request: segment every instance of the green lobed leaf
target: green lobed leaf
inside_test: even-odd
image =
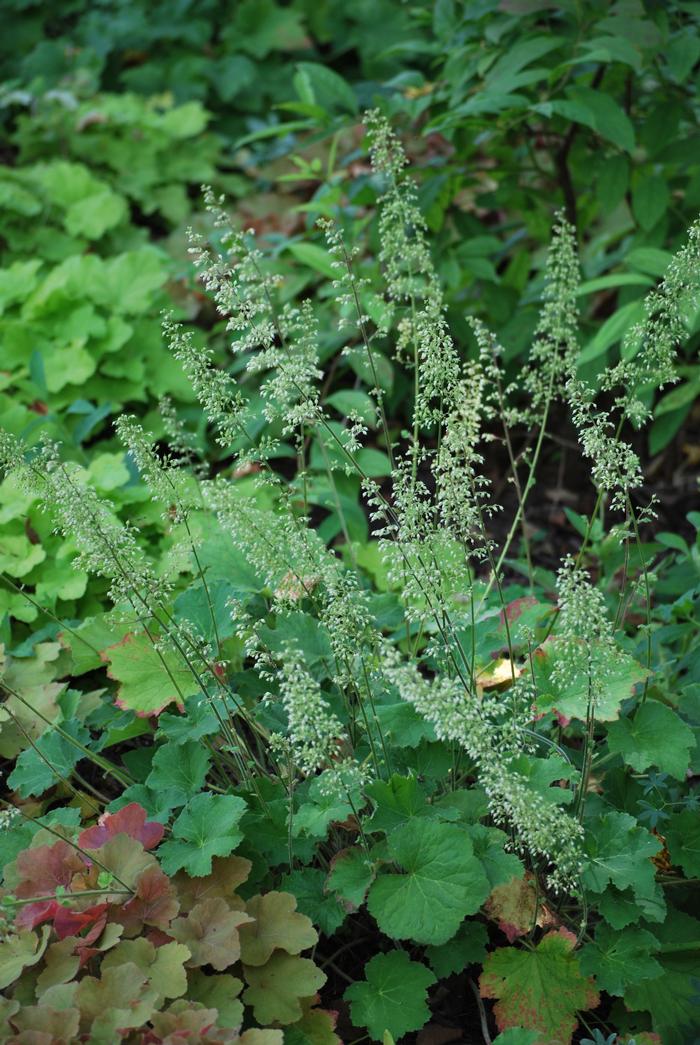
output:
[[[108,675],[120,684],[116,702],[118,707],[134,711],[138,715],[157,715],[170,703],[181,703],[201,690],[199,684],[191,671],[176,652],[171,650],[156,650],[147,635],[129,633],[119,643],[104,650],[101,657],[109,663]]]
[[[619,932],[602,923],[596,929],[594,942],[585,945],[580,951],[579,958],[582,971],[586,974],[594,976],[598,986],[610,995],[622,996],[628,986],[656,978],[664,972],[652,954],[660,947],[659,941],[649,932],[640,928],[632,928]]]
[[[151,770],[145,782],[146,786],[154,791],[168,794],[171,806],[183,805],[201,790],[205,783],[211,760],[209,750],[195,739],[183,743],[171,742],[163,744],[156,749],[151,764]]]
[[[191,876],[200,877],[211,873],[213,856],[228,856],[239,845],[243,836],[238,824],[246,809],[246,802],[237,796],[215,795],[205,791],[191,799],[173,824],[171,839],[161,844],[157,853],[166,874],[171,875],[182,868]]]
[[[380,873],[368,892],[367,906],[383,933],[395,939],[411,939],[417,942],[436,945],[444,943],[454,935],[464,917],[477,911],[491,889],[480,862],[474,854],[473,844],[465,831],[454,825],[420,819],[393,830],[387,841],[388,855],[395,864],[404,869],[402,873]]]
[[[597,1006],[599,999],[593,980],[583,975],[573,949],[576,937],[564,930],[547,934],[534,949],[499,948],[487,957],[479,982],[482,997],[497,999],[494,1012],[499,1030],[520,1027],[537,1031],[549,1042],[569,1043],[577,1025],[576,1012]]]
[[[405,951],[394,950],[388,953],[375,955],[364,967],[364,981],[355,983],[347,989],[344,996],[350,1003],[351,1016],[355,1026],[367,1028],[370,1037],[376,1041],[382,1041],[387,1030],[395,1040],[412,1031],[418,1030],[428,1021],[430,1014],[427,1003],[427,988],[435,982],[434,974],[422,964],[411,960]]]
[[[608,746],[611,753],[621,754],[625,762],[638,772],[643,772],[652,766],[680,780],[684,781],[690,760],[690,752],[695,745],[695,738],[692,730],[677,713],[658,701],[650,699],[635,709],[632,715],[611,724],[608,730]]]

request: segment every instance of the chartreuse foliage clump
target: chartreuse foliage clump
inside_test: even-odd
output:
[[[4,937],[0,947],[0,985],[14,989],[2,1004],[8,1040],[111,1042],[117,1040],[241,1042],[282,1045],[285,1027],[306,1033],[307,1024],[332,1038],[333,1017],[315,1006],[316,993],[327,977],[311,959],[301,955],[319,939],[309,918],[297,911],[295,897],[283,892],[240,895],[251,871],[251,861],[237,855],[211,858],[186,872],[165,871],[151,851],[163,839],[164,825],[147,821],[144,809],[134,802],[100,818],[98,826],[81,830],[66,821],[59,830],[39,826],[28,848],[5,866]]]
[[[376,253],[347,238],[344,209],[322,223],[324,261],[338,324],[330,340],[311,296],[297,295],[250,232],[240,230],[211,189],[204,192],[213,236],[190,235],[193,261],[228,333],[233,359],[227,368],[168,314],[164,338],[202,412],[216,459],[210,470],[175,417],[167,446],[153,439],[139,419],[124,412],[115,426],[130,464],[149,490],[147,525],[164,535],[156,556],[136,513],[125,521],[55,440],[27,448],[9,432],[1,437],[2,464],[19,496],[44,509],[47,528],[71,545],[70,570],[93,579],[105,597],[84,620],[51,617],[46,630],[7,650],[3,664],[0,753],[15,761],[9,779],[20,813],[6,813],[4,969],[11,1034],[39,1031],[107,1040],[249,1040],[335,1042],[350,1034],[383,1041],[418,1031],[453,993],[502,1044],[572,1042],[580,1027],[604,1040],[682,1044],[696,1028],[698,922],[692,903],[696,802],[687,783],[697,768],[698,673],[697,591],[686,584],[698,549],[653,531],[635,433],[648,418],[654,390],[676,380],[675,350],[700,302],[700,228],[695,224],[611,365],[594,377],[581,364],[577,232],[563,214],[556,215],[530,354],[517,375],[506,366],[507,348],[476,318],[468,351],[453,338],[423,216],[401,143],[379,112],[365,119],[378,212]],[[581,538],[554,568],[528,520],[540,468],[564,418],[592,483],[590,517],[569,516]],[[500,446],[513,493],[499,505],[486,458]],[[406,426],[395,423],[389,408],[394,375],[410,405]],[[353,361],[353,385],[329,394],[335,362]],[[342,1004],[345,1030],[328,1015]]]

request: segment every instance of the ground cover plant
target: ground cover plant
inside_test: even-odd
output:
[[[2,461],[15,501],[69,546],[70,575],[91,575],[102,600],[78,620],[48,612],[4,653],[0,753],[10,766],[3,829],[3,940],[0,951],[6,1041],[393,1041],[427,1028],[443,1040],[526,1042],[686,1042],[698,1033],[697,801],[693,794],[698,716],[698,513],[689,513],[683,537],[655,525],[636,447],[657,393],[678,380],[677,351],[693,336],[700,284],[700,232],[694,224],[614,357],[592,374],[580,360],[581,287],[575,230],[562,212],[554,220],[530,354],[515,376],[495,335],[477,316],[468,320],[477,352],[464,358],[450,335],[442,290],[401,143],[383,116],[371,111],[365,127],[379,219],[367,250],[345,209],[324,221],[311,255],[329,274],[312,295],[233,221],[225,201],[206,191],[212,233],[190,239],[194,262],[222,319],[235,361],[230,374],[189,328],[165,316],[163,338],[207,418],[210,459],[198,430],[170,414],[167,440],[125,412],[114,427],[153,503],[119,515],[66,450],[50,440],[27,446],[9,431],[2,438]],[[533,524],[552,455],[591,485],[587,516],[571,511],[563,556]],[[499,471],[507,476],[500,512],[493,490]],[[13,594],[35,606],[34,594],[17,586]]]

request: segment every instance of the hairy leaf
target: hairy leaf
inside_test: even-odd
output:
[[[633,715],[612,724],[608,731],[608,745],[611,752],[621,754],[626,763],[640,773],[653,766],[680,780],[684,780],[689,763],[691,750],[695,745],[695,738],[692,729],[672,710],[658,701],[649,700],[637,708]]]
[[[191,964],[196,967],[208,964],[219,971],[223,971],[239,959],[241,951],[239,928],[253,920],[244,912],[230,909],[221,896],[204,900],[194,906],[187,916],[176,918],[167,932],[188,949],[191,956]]]

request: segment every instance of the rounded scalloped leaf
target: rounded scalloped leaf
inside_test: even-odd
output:
[[[101,654],[102,659],[109,663],[108,676],[120,684],[115,702],[118,707],[135,712],[139,716],[158,715],[168,704],[175,703],[183,711],[184,700],[200,691],[200,686],[191,671],[176,652],[169,650],[156,650],[149,638],[143,633],[129,633],[118,643],[105,649]]]
[[[161,998],[175,998],[185,994],[187,987],[187,975],[184,967],[191,955],[187,946],[177,942],[169,942],[157,947],[145,937],[121,941],[102,959],[101,972],[131,961],[148,978],[150,987],[156,990]]]
[[[690,753],[695,745],[695,737],[693,731],[675,711],[656,700],[649,700],[637,708],[633,714],[612,724],[608,730],[608,745],[610,752],[620,754],[627,765],[639,772],[643,772],[653,766],[681,781],[685,779],[690,760]]]
[[[248,986],[244,995],[244,1002],[253,1007],[255,1019],[262,1024],[278,1023],[284,1025],[296,1022],[303,1016],[302,1000],[313,996],[326,981],[326,975],[309,959],[278,952],[263,966],[244,966],[244,975]]]
[[[571,719],[586,720],[589,697],[587,676],[568,671],[565,685],[552,673],[561,657],[560,651],[566,647],[565,641],[551,636],[536,650],[531,662],[537,687],[536,710],[542,714],[554,710],[566,724]],[[647,670],[636,660],[619,648],[615,648],[613,653],[604,643],[592,643],[591,655],[594,670],[605,676],[605,687],[596,703],[595,716],[598,721],[613,721],[619,717],[621,703],[633,694],[637,685],[645,680],[648,674]]]
[[[696,811],[687,810],[671,817],[668,825],[663,828],[668,849],[673,863],[679,865],[683,870],[686,876],[690,878],[700,876],[700,817]]]
[[[392,861],[404,869],[404,874],[386,873],[380,875],[370,889],[367,902],[368,908],[385,934],[395,939],[411,939],[419,943],[438,945],[444,943],[456,933],[464,917],[476,912],[489,894],[490,887],[481,863],[474,854],[472,841],[465,831],[455,825],[418,818],[396,829],[388,837],[388,852]]]
[[[238,796],[226,795],[214,795],[208,792],[202,792],[190,800],[173,825],[171,839],[161,844],[158,853],[164,871],[170,875],[183,869],[191,876],[208,876],[212,870],[212,858],[219,856],[229,856],[244,837],[237,824],[246,810],[246,802]]]
[[[253,896],[247,903],[246,909],[251,920],[249,924],[241,928],[241,958],[245,965],[262,966],[269,960],[274,950],[281,949],[294,956],[316,944],[318,935],[310,919],[296,910],[297,899],[289,893],[272,891],[264,895]]]
[[[538,910],[538,898],[535,881],[532,875],[528,874],[523,878],[514,878],[494,888],[485,904],[484,911],[488,918],[496,922],[511,944],[518,937],[529,933],[535,924]]]
[[[167,932],[186,947],[191,954],[190,965],[197,967],[209,964],[218,971],[223,971],[239,959],[241,951],[241,943],[239,935],[239,927],[251,920],[250,916],[240,910],[231,910],[220,896],[197,903],[187,916],[176,918]]]
[[[378,954],[367,963],[364,970],[364,981],[355,983],[343,995],[350,1002],[353,1024],[358,1027],[366,1027],[371,1037],[376,1041],[382,1041],[386,1030],[396,1039],[411,1031],[420,1030],[431,1016],[427,1004],[427,988],[436,982],[434,974],[422,963],[411,961],[405,951],[394,950],[386,954]]]
[[[163,825],[155,821],[147,822],[145,809],[137,803],[130,803],[114,813],[105,813],[100,816],[97,824],[82,831],[78,839],[78,844],[84,849],[95,849],[100,847],[112,837],[120,833],[126,834],[140,842],[145,849],[151,849],[158,845],[165,830]]]
[[[43,926],[40,936],[32,931],[24,931],[14,936],[10,936],[0,944],[0,990],[13,983],[19,976],[24,968],[34,965],[40,960],[47,946],[50,930],[48,926]]]

